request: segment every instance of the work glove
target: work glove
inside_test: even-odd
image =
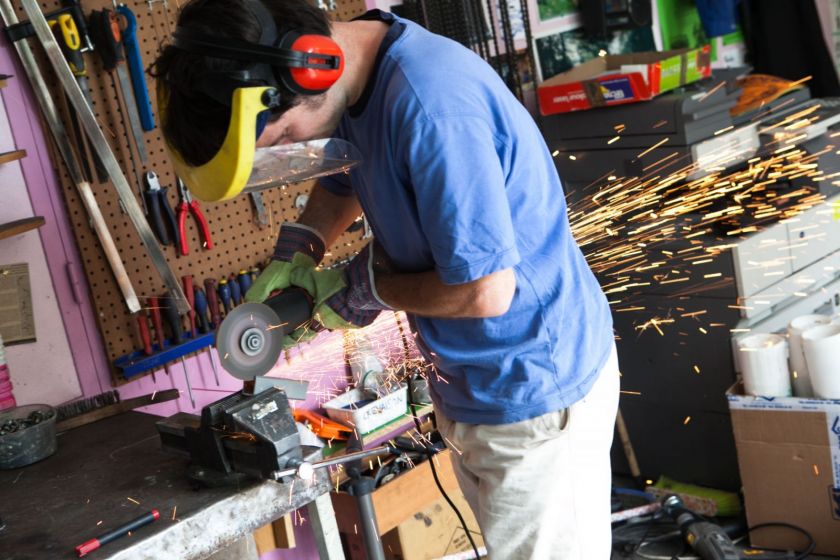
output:
[[[245,295],[245,301],[261,303],[273,292],[285,289],[290,286],[289,277],[292,269],[296,267],[308,267],[314,269],[321,261],[325,252],[325,243],[320,234],[314,229],[304,225],[286,222],[281,226],[280,231],[271,262],[261,273]]]
[[[373,240],[342,270],[318,270],[311,268],[294,266],[289,277],[290,284],[306,289],[312,296],[314,305],[312,319],[309,324],[297,330],[290,335],[291,341],[304,341],[310,339],[322,330],[344,330],[364,327],[372,323],[381,311],[393,309],[379,297],[375,287],[374,276],[375,271],[388,272],[393,270],[389,260]]]

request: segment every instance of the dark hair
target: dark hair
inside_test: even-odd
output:
[[[168,143],[191,165],[201,165],[212,159],[223,143],[230,119],[230,108],[206,95],[197,86],[203,76],[214,72],[243,70],[246,63],[196,54],[167,45],[148,70],[150,75],[166,82],[166,114],[162,115],[163,133]],[[192,0],[183,6],[177,21],[178,27],[209,35],[258,43],[261,27],[243,0]],[[280,36],[290,29],[305,34],[330,35],[330,24],[325,12],[303,0],[260,0],[273,16]],[[281,114],[301,101],[301,96],[285,93],[280,107],[273,112],[272,118],[278,118]]]

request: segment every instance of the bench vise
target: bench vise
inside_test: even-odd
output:
[[[236,484],[248,478],[273,479],[276,472],[295,468],[305,462],[309,462],[321,457],[320,449],[301,446],[300,436],[285,393],[277,388],[270,388],[255,395],[239,391],[204,407],[200,416],[182,412],[157,422],[157,428],[164,449],[185,455],[191,459],[188,474],[191,480],[200,485],[213,486]]]

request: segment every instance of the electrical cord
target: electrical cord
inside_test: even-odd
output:
[[[686,556],[686,544],[683,539],[681,551],[670,555],[658,555],[646,552],[645,549],[651,545],[681,536],[681,531],[673,530],[657,535],[649,536],[654,528],[667,528],[673,524],[669,521],[663,522],[664,518],[658,513],[649,519],[640,521],[636,523],[619,527],[613,530],[613,545],[622,545],[626,547],[624,553],[631,557],[635,556],[647,560],[703,560],[694,555]],[[769,527],[784,527],[798,532],[807,538],[809,542],[804,551],[790,551],[783,553],[756,554],[742,555],[746,560],[752,558],[770,560],[806,560],[816,547],[815,539],[807,530],[792,524],[781,522],[771,522],[757,525],[747,529],[747,534]],[[641,539],[637,539],[638,534],[644,529]]]
[[[446,492],[440,480],[435,465],[434,456],[439,451],[433,448],[428,451],[428,459],[434,480],[440,492],[444,498],[456,515],[474,552],[476,560],[480,558],[477,546],[461,513]],[[421,426],[414,407],[419,405],[410,403],[412,414],[418,433],[421,433]],[[436,424],[433,419],[433,426],[437,429]]]
[[[747,533],[749,534],[757,530],[772,527],[784,527],[798,532],[807,538],[809,542],[804,551],[800,552],[794,551],[797,555],[793,557],[787,556],[775,556],[775,558],[790,558],[793,560],[805,560],[816,549],[816,542],[813,536],[805,529],[789,523],[781,522],[769,522],[756,525],[747,529]]]

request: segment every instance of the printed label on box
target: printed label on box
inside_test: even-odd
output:
[[[620,78],[622,79],[606,80],[601,83],[601,91],[607,103],[618,101],[623,101],[635,98],[632,84],[628,78]]]
[[[830,502],[832,515],[835,519],[840,520],[840,488],[836,488],[828,487]]]

